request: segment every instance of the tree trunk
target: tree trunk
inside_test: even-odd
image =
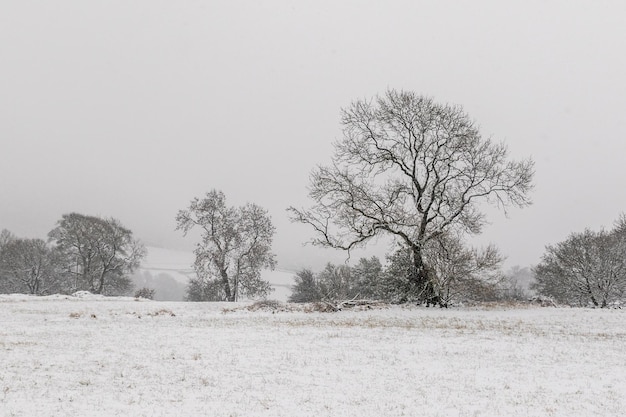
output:
[[[599,306],[599,304],[593,294],[593,293],[589,279],[585,277],[586,286],[588,294],[595,308]]]
[[[432,274],[423,260],[420,246],[416,245],[412,245],[413,257],[413,270],[410,279],[415,287],[418,291],[420,301],[425,302],[427,307],[437,305],[442,306],[442,300],[439,294],[437,294],[434,287]]]
[[[105,267],[99,274],[99,275],[96,279],[96,286],[92,285],[92,290],[91,292],[95,294],[102,294],[104,289],[105,277],[108,271]]]
[[[221,266],[220,267],[219,266],[222,283],[226,297],[226,300],[230,302],[234,302],[235,300],[235,295],[232,293],[228,275],[226,269]]]

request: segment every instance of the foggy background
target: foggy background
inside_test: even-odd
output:
[[[508,144],[511,159],[531,157],[537,162],[532,207],[510,211],[508,219],[495,209],[488,211],[491,224],[474,243],[480,245],[492,242],[508,257],[506,266],[537,264],[545,246],[563,240],[570,232],[609,227],[626,207],[625,151],[626,147],[626,3],[619,1],[264,1],[4,1],[0,5],[0,225],[18,236],[44,238],[65,212],[117,218],[147,245],[191,251],[196,240],[175,231],[175,214],[193,199],[214,188],[224,191],[231,206],[252,202],[267,208],[277,229],[274,246],[280,268],[319,267],[328,260],[345,259],[345,254],[302,246],[313,232],[303,225],[290,223],[285,208],[308,206],[307,188],[310,169],[331,159],[333,142],[340,138],[339,110],[354,100],[381,94],[388,88],[412,90],[443,103],[460,104],[480,126],[483,135]],[[389,249],[384,241],[368,251],[383,256]]]

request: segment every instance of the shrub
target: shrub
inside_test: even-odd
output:
[[[135,293],[134,298],[141,298],[153,300],[155,294],[155,290],[150,288],[145,287],[138,289]]]

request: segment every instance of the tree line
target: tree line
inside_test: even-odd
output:
[[[506,145],[483,137],[473,119],[459,106],[436,103],[432,98],[406,91],[388,90],[385,94],[356,101],[341,111],[342,138],[335,143],[331,161],[312,170],[309,188],[310,207],[287,209],[291,220],[307,226],[312,232],[310,244],[350,252],[381,236],[391,237],[399,248],[388,255],[385,267],[378,259],[362,259],[355,267],[329,265],[317,274],[305,269],[297,274],[292,301],[363,297],[446,307],[457,300],[493,298],[503,290],[502,255],[494,245],[476,249],[468,244],[470,237],[480,234],[487,220],[482,210],[488,203],[506,211],[512,207],[522,208],[531,204],[534,172],[533,159],[511,160]],[[52,246],[43,241],[18,239],[4,234],[0,256],[4,284],[10,283],[36,295],[56,289],[83,289],[97,293],[116,294],[128,289],[127,273],[138,266],[144,249],[118,221],[73,214],[65,215],[49,235]],[[188,301],[235,301],[245,298],[265,298],[272,292],[269,283],[261,279],[261,269],[274,268],[276,261],[271,249],[275,229],[267,210],[253,203],[237,207],[227,206],[225,194],[213,189],[201,198],[196,198],[176,215],[177,228],[186,236],[192,229],[201,232],[195,251],[194,276],[186,293]],[[624,300],[626,293],[626,218],[622,216],[612,231],[574,233],[566,241],[546,248],[546,253],[534,270],[537,292],[566,304],[605,307]]]
[[[71,213],[62,216],[55,228],[49,232],[47,242],[42,239],[20,238],[5,230],[0,233],[0,293],[25,293],[35,295],[46,295],[58,293],[73,293],[77,291],[88,291],[95,294],[112,295],[125,295],[132,289],[130,275],[140,264],[141,259],[145,256],[145,249],[142,243],[133,237],[133,233],[114,218],[107,218]]]
[[[385,95],[369,100],[358,100],[341,112],[344,137],[335,144],[335,153],[329,165],[321,165],[312,171],[309,195],[314,204],[308,208],[288,208],[291,220],[311,227],[314,235],[310,243],[349,252],[382,235],[389,235],[402,247],[392,258],[385,285],[393,288],[393,299],[446,306],[459,291],[494,280],[503,258],[494,246],[481,250],[468,247],[465,238],[479,233],[486,220],[480,208],[483,203],[494,203],[502,207],[524,207],[530,204],[529,194],[532,188],[533,160],[514,161],[509,159],[505,145],[483,138],[474,122],[459,106],[442,105],[429,98],[409,92],[390,90]],[[271,244],[274,229],[265,210],[253,204],[238,208],[226,206],[224,194],[214,189],[203,198],[194,198],[188,209],[179,211],[177,218],[178,229],[186,234],[192,229],[200,230],[202,237],[196,248],[196,279],[192,280],[188,295],[189,300],[237,300],[239,295],[266,296],[270,288],[260,278],[260,268],[274,266]]]
[[[362,258],[352,267],[346,264],[336,265],[328,263],[324,269],[317,273],[305,268],[297,273],[289,301],[298,303],[309,302],[327,302],[332,303],[343,300],[382,301],[395,304],[420,302],[419,294],[411,288],[410,277],[414,268],[410,252],[405,248],[400,248],[387,257],[387,262],[384,266],[378,257]],[[512,277],[495,270],[490,277],[466,275],[440,283],[443,287],[441,305],[446,306],[455,302],[476,302],[523,299],[528,295],[512,281]]]

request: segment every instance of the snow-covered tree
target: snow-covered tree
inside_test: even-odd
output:
[[[411,259],[413,263],[410,288],[418,288],[418,299],[430,303],[442,303],[435,276],[426,254],[427,246],[447,233],[472,235],[480,232],[486,220],[481,208],[484,203],[492,203],[499,207],[530,205],[529,194],[532,187],[533,160],[516,161],[509,159],[505,145],[483,138],[474,122],[460,107],[438,104],[431,99],[411,92],[390,90],[385,95],[369,100],[358,100],[342,111],[343,138],[336,143],[332,164],[316,168],[312,174],[309,194],[314,205],[307,209],[289,208],[293,221],[309,224],[314,230],[313,244],[346,250],[358,247],[381,235],[391,236],[412,251]]]
[[[362,299],[379,300],[383,299],[382,283],[383,275],[383,267],[380,261],[377,257],[373,256],[370,258],[360,258],[357,264],[352,267],[351,272],[354,282],[356,295],[357,295]]]
[[[539,294],[552,297],[559,302],[571,305],[606,307],[611,303],[617,301],[625,301],[626,297],[626,217],[622,215],[616,224],[614,229],[610,231],[602,230],[598,232],[589,230],[579,233],[571,234],[565,241],[547,247],[540,264],[535,267],[536,282],[535,287]]]
[[[31,239],[13,238],[0,247],[0,286],[2,292],[21,293],[40,295],[63,292],[67,289],[67,275],[62,269],[63,261],[61,255],[56,249],[49,247],[42,239]]]
[[[132,282],[129,276],[139,265],[146,252],[142,243],[134,238],[132,231],[126,228],[116,219],[82,215],[77,213],[70,213],[62,216],[57,225],[49,234],[49,238],[64,255],[67,262],[69,273],[74,276],[73,290],[86,290],[96,294],[119,295],[128,293],[132,288]]]
[[[321,301],[322,299],[322,295],[318,280],[314,273],[308,269],[303,269],[298,272],[294,278],[295,284],[292,288],[292,293],[289,298],[289,302],[301,303]]]
[[[7,229],[3,229],[0,233],[0,250],[6,244],[12,240],[16,239],[15,235],[8,230]]]
[[[202,199],[193,198],[188,209],[179,211],[176,217],[177,229],[182,231],[186,235],[191,229],[200,229],[202,241],[197,244],[195,251],[196,259],[194,265],[197,277],[191,281],[187,299],[197,301],[208,300],[236,301],[242,297],[266,297],[272,289],[269,283],[261,279],[261,269],[275,267],[275,257],[271,250],[272,241],[275,229],[266,210],[257,205],[249,203],[241,207],[230,207],[226,205],[225,195],[221,191],[211,190]]]

